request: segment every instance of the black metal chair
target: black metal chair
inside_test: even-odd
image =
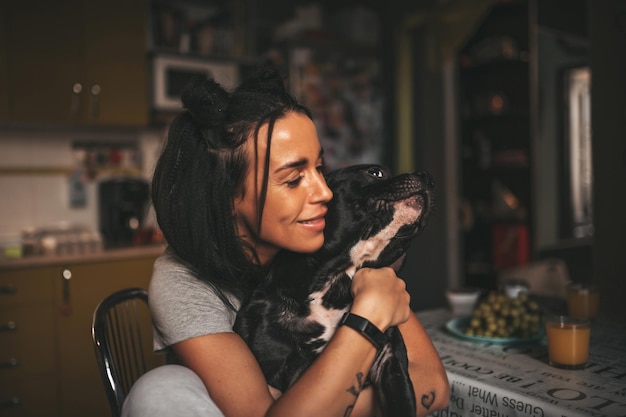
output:
[[[148,297],[146,290],[139,288],[128,288],[116,292],[106,297],[99,303],[94,312],[92,324],[92,337],[97,361],[113,417],[118,417],[127,394],[135,381],[147,371],[162,363],[161,359],[157,359],[157,355],[152,355],[152,323],[147,301]]]

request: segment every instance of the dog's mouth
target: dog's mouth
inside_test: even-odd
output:
[[[398,212],[405,217],[405,225],[400,228],[396,234],[396,238],[411,238],[418,234],[425,226],[430,209],[432,200],[428,191],[423,191],[412,195],[395,203],[395,207]]]
[[[385,192],[381,193],[374,193],[379,195],[376,198],[391,202],[395,201],[406,200],[408,205],[412,203],[411,199],[417,203],[428,203],[423,206],[430,206],[430,194],[433,187],[433,181],[429,174],[424,171],[407,174],[402,174],[388,181],[385,186]]]
[[[410,196],[403,200],[403,204],[405,204],[407,208],[415,210],[420,211],[420,214],[429,210],[430,206],[430,193],[426,192],[422,192],[416,193]]]

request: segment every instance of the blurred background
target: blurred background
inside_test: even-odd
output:
[[[103,279],[118,278],[92,297],[135,281],[123,278],[132,267],[110,262],[140,258],[149,266],[163,246],[148,200],[148,183],[171,119],[181,107],[177,96],[188,79],[195,74],[209,74],[228,87],[235,85],[259,63],[272,61],[285,71],[291,91],[312,109],[330,168],[361,162],[381,162],[396,172],[427,169],[436,181],[435,210],[424,233],[414,241],[402,275],[407,281],[415,310],[446,306],[445,291],[466,287],[497,288],[504,278],[533,279],[548,288],[552,282],[576,282],[598,286],[605,314],[625,316],[626,256],[623,242],[626,164],[626,0],[420,0],[415,2],[360,0],[329,1],[225,0],[61,0],[2,0],[0,8],[0,275],[16,280],[45,271],[50,291],[62,291],[50,304],[69,306],[68,286],[56,283],[56,273],[97,261],[110,267]],[[71,290],[73,300],[101,285],[92,280]]]

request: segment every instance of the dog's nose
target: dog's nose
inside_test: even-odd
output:
[[[423,183],[424,187],[430,189],[434,188],[435,185],[434,180],[430,174],[426,171],[419,171],[414,174],[421,180],[422,184]]]

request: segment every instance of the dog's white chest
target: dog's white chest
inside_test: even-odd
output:
[[[335,331],[336,327],[342,316],[349,308],[337,309],[329,309],[323,306],[322,301],[327,289],[326,287],[325,289],[311,294],[309,308],[310,306],[310,313],[308,320],[321,324],[324,328],[322,335],[318,338],[328,343]],[[323,347],[319,349],[319,351],[323,350]]]

